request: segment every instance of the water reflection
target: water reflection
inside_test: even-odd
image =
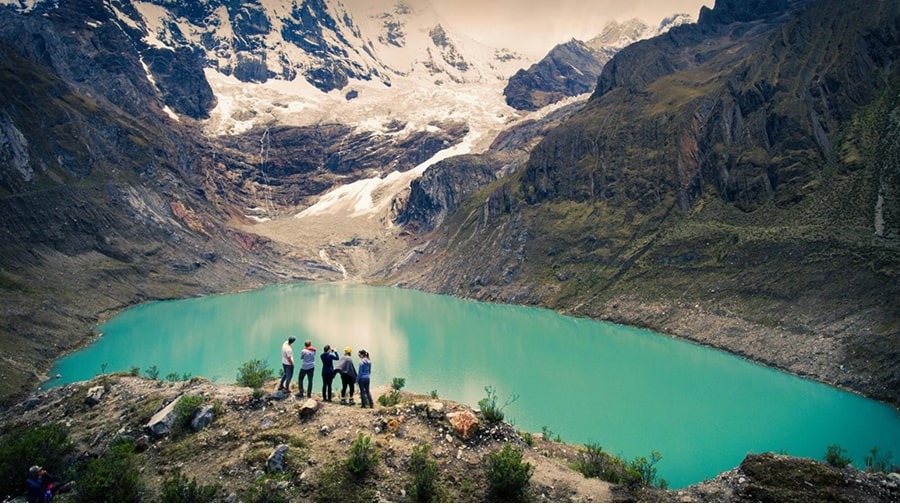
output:
[[[252,358],[266,359],[274,370],[280,369],[280,346],[288,336],[311,340],[319,350],[327,343],[341,352],[345,346],[368,349],[373,359],[373,387],[388,385],[393,377],[406,377],[408,389],[476,405],[488,385],[495,387],[501,403],[515,394],[520,398],[505,409],[519,429],[538,432],[545,426],[571,443],[597,442],[610,452],[630,458],[658,450],[664,457],[659,466],[661,475],[677,488],[737,466],[748,452],[777,451],[821,459],[828,445],[840,443],[859,464],[874,445],[900,454],[900,419],[892,408],[838,390],[768,369],[717,351],[635,329],[560,316],[552,311],[475,303],[407,290],[350,285],[285,285],[250,293],[152,304],[128,310],[99,329],[108,335],[83,351],[61,360],[54,371],[64,376],[50,385],[91,378],[106,361],[109,371],[157,365],[161,375],[190,373],[232,383],[240,365]],[[315,376],[314,391],[321,385]]]

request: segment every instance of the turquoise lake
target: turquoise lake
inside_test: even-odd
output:
[[[772,451],[822,460],[828,445],[841,444],[859,468],[872,446],[900,457],[900,417],[895,409],[872,400],[760,366],[719,351],[634,328],[562,316],[549,310],[479,303],[403,289],[340,284],[297,284],[273,286],[259,291],[141,305],[128,310],[96,329],[102,336],[85,349],[60,360],[50,374],[62,376],[45,384],[52,386],[88,379],[101,372],[104,362],[107,372],[157,366],[161,375],[188,373],[231,384],[241,364],[253,358],[264,359],[280,373],[280,346],[289,335],[296,335],[295,356],[306,338],[321,350],[325,343],[337,348],[368,349],[373,361],[373,387],[390,383],[393,377],[406,377],[406,389],[424,394],[436,389],[438,396],[475,406],[485,395],[485,386],[495,387],[501,403],[514,394],[519,398],[505,408],[506,417],[520,430],[539,433],[545,427],[571,444],[595,443],[629,460],[656,450],[664,456],[656,467],[672,488],[683,487],[737,466],[748,452]],[[321,383],[317,368],[313,391],[318,399]]]

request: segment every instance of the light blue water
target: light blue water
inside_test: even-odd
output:
[[[406,377],[406,389],[426,394],[434,389],[442,397],[476,406],[487,385],[495,387],[502,402],[515,393],[519,398],[504,410],[520,431],[540,432],[544,426],[571,444],[595,443],[630,460],[656,450],[663,454],[658,473],[675,489],[705,479],[737,466],[748,452],[774,451],[821,459],[830,444],[841,444],[859,468],[871,447],[900,456],[900,417],[894,408],[820,384],[778,372],[718,351],[633,328],[561,316],[553,311],[473,302],[402,289],[338,284],[279,285],[254,292],[148,304],[130,309],[98,328],[104,336],[88,347],[59,361],[51,376],[59,372],[63,378],[47,383],[51,386],[92,378],[107,362],[107,372],[157,365],[161,375],[189,373],[222,382],[234,382],[239,365],[253,358],[267,359],[271,367],[280,371],[280,345],[289,335],[312,340],[316,347],[368,349],[373,360],[373,386],[390,383],[392,377]],[[314,388],[317,397],[321,383],[317,370]]]

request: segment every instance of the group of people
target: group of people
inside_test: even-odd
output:
[[[320,357],[322,362],[322,400],[328,402],[332,402],[332,383],[336,374],[340,374],[342,386],[340,396],[340,405],[354,405],[355,385],[359,385],[360,398],[362,407],[375,408],[370,391],[371,375],[371,361],[368,351],[358,350],[359,364],[358,372],[352,357],[352,348],[348,346],[344,350],[342,357],[329,345],[325,345]],[[299,388],[298,397],[304,397],[304,382],[307,382],[305,397],[312,398],[313,377],[316,364],[317,349],[313,347],[310,340],[306,340],[300,355],[301,364],[298,376]],[[297,339],[291,335],[282,346],[282,355],[283,373],[279,382],[279,390],[287,393],[291,393],[291,383],[295,366],[292,345]]]

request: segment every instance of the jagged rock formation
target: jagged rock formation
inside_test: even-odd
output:
[[[569,313],[639,325],[701,341],[768,364],[896,402],[900,401],[898,306],[886,300],[900,297],[897,239],[881,239],[896,234],[898,209],[879,195],[897,194],[900,169],[892,142],[896,131],[900,18],[894,2],[820,2],[720,2],[696,24],[673,28],[667,34],[625,47],[606,66],[587,106],[537,144],[523,169],[474,194],[419,253],[419,260],[395,278],[405,284],[481,299],[552,306]],[[432,267],[431,254],[440,254],[440,268]]]
[[[621,49],[634,42],[663,33],[676,26],[691,22],[691,16],[684,14],[678,14],[663,20],[658,27],[652,27],[636,18],[622,23],[614,21],[607,24],[599,35],[586,42],[573,39],[568,42],[555,46],[544,58],[527,69],[521,69],[511,77],[504,91],[507,104],[519,110],[536,110],[565,98],[594,91],[599,76],[605,64]]]
[[[596,80],[603,66],[611,55],[600,53],[583,42],[573,39],[568,42],[556,46],[539,62],[526,69],[519,70],[510,80],[504,91],[507,104],[519,110],[535,110],[570,96],[575,96],[592,91],[596,85]]]

